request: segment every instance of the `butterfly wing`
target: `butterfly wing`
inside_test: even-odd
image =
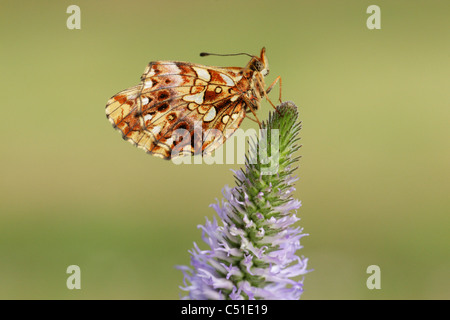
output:
[[[106,107],[106,114],[112,125],[122,133],[124,139],[151,154],[167,159],[177,156],[205,153],[210,153],[224,142],[239,126],[245,116],[245,103],[242,92],[238,89],[237,84],[242,77],[242,68],[228,68],[210,67],[182,62],[164,61],[157,61],[149,64],[141,78],[141,84],[119,92],[109,100]]]

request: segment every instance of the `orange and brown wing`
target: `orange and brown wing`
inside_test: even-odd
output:
[[[109,100],[106,107],[106,114],[112,125],[122,133],[124,139],[151,154],[167,159],[173,158],[173,151],[183,150],[175,156],[190,154],[209,153],[214,149],[221,145],[219,139],[212,139],[206,135],[201,137],[197,136],[209,129],[215,129],[223,134],[222,144],[239,126],[245,116],[245,103],[236,85],[240,78],[240,68],[213,68],[182,62],[160,61],[150,63],[141,78],[141,84],[119,92]]]

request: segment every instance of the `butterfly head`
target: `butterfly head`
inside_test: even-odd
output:
[[[248,65],[248,68],[254,71],[261,73],[263,77],[267,76],[269,73],[269,66],[267,57],[265,53],[265,47],[263,47],[261,51],[261,53],[260,57],[254,56],[252,58]]]

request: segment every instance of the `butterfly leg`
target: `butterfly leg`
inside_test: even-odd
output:
[[[246,114],[246,118],[247,118],[252,121],[258,123],[260,126],[261,128],[261,124],[258,119],[254,119],[250,117],[247,115]]]
[[[253,105],[252,103],[247,97],[243,96],[246,103],[246,104],[251,111],[255,117],[255,119],[253,119],[249,117],[246,118],[250,118],[248,119],[252,120],[258,123],[259,127],[262,128],[262,125],[257,116],[254,110],[253,109],[252,105]]]
[[[268,88],[266,91],[266,94],[268,94],[273,88],[276,84],[277,83],[279,82],[279,100],[281,104],[282,102],[281,94],[282,92],[282,81],[281,76],[278,76]]]
[[[256,115],[255,111],[250,107],[250,109],[255,117],[256,119],[257,120],[249,118],[250,119],[258,123],[259,127],[262,128],[262,124],[261,123]]]
[[[270,92],[277,82],[280,82],[280,86],[279,84],[280,89],[279,100],[281,104],[281,78],[279,75],[275,80],[269,87],[267,90],[263,90],[264,97],[265,97],[270,104],[271,104],[274,109],[276,109],[276,107],[273,103],[268,96],[269,91]]]

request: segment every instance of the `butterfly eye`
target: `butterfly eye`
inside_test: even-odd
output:
[[[251,63],[249,67],[251,68],[249,69],[260,72],[264,69],[264,64],[259,60],[254,59]]]
[[[255,64],[256,70],[260,72],[261,71],[264,69],[264,66],[262,62],[258,60],[257,60]]]

